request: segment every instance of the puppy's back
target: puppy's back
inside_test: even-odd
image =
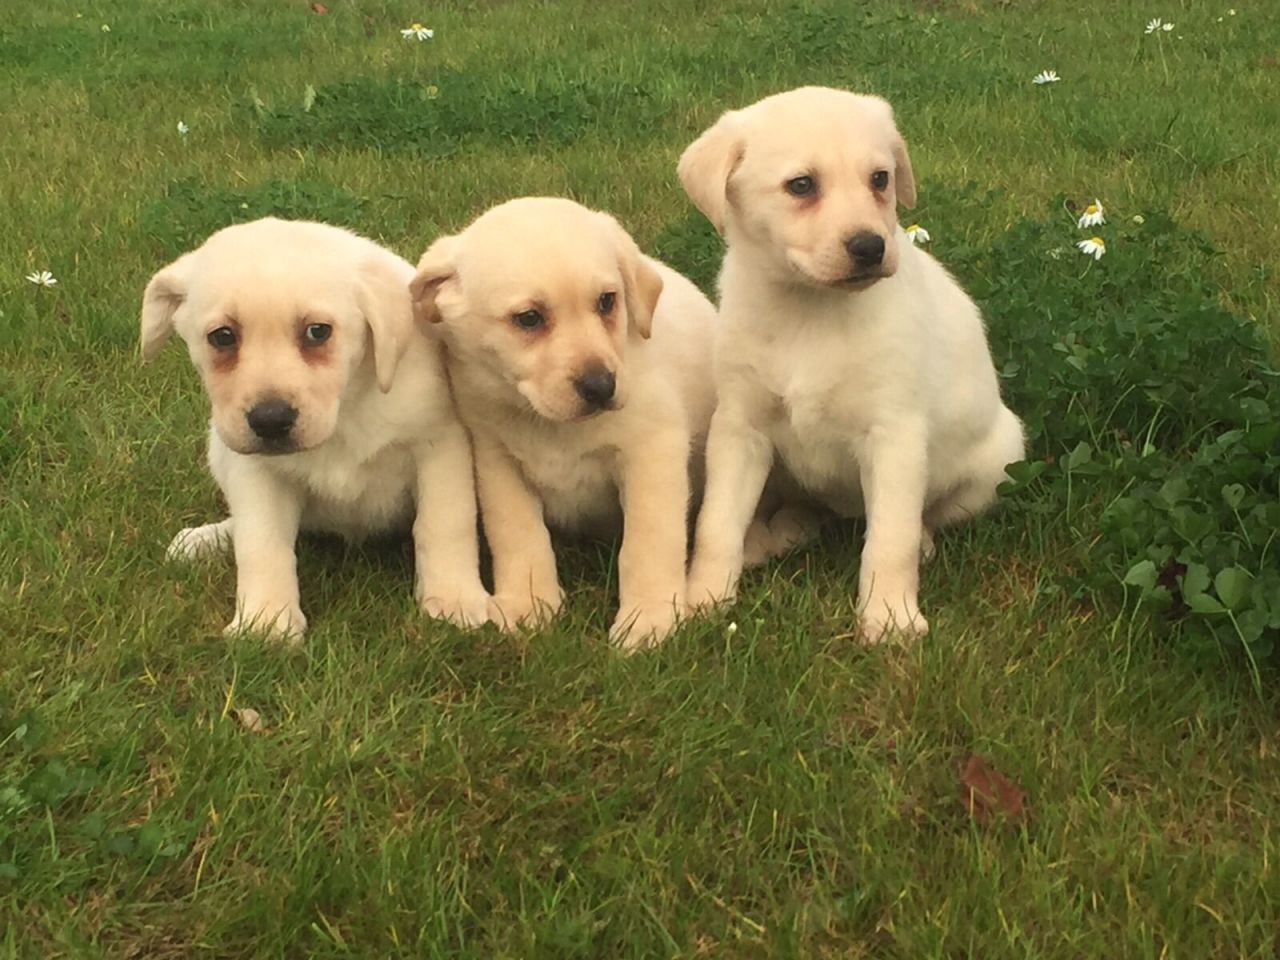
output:
[[[646,258],[662,277],[664,286],[654,315],[651,346],[655,361],[672,371],[681,391],[696,437],[700,441],[705,432],[715,405],[715,392],[712,362],[719,317],[716,307],[691,281],[669,266],[652,258]]]

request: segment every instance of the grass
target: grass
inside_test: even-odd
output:
[[[642,242],[708,285],[717,247],[673,180],[677,152],[722,110],[803,81],[849,86],[890,96],[910,141],[935,252],[974,287],[991,287],[988,255],[1022,216],[1041,216],[1053,197],[1102,198],[1117,219],[1160,208],[1225,251],[1178,268],[1208,275],[1224,303],[1274,335],[1280,282],[1267,266],[1280,239],[1277,23],[1266,4],[1174,1],[1161,10],[1105,0],[882,3],[448,3],[330,0],[328,14],[266,0],[52,3],[11,11],[0,25],[4,189],[0,201],[0,713],[0,957],[224,956],[1272,958],[1280,925],[1280,787],[1274,670],[1255,679],[1232,658],[1191,659],[1134,610],[1063,582],[1097,523],[1087,491],[1007,509],[944,539],[922,589],[933,632],[913,648],[863,649],[851,636],[857,531],[835,527],[817,547],[751,576],[735,609],[685,628],[659,652],[620,660],[602,642],[615,592],[607,547],[567,551],[568,611],[552,631],[521,639],[440,628],[415,614],[406,546],[305,543],[299,567],[312,630],[301,654],[219,637],[235,592],[230,564],[171,567],[162,552],[172,532],[221,509],[202,462],[205,403],[180,348],[145,370],[135,360],[139,293],[153,271],[220,224],[272,212],[348,223],[413,258],[435,236],[508,195],[563,192],[616,213]],[[1032,814],[1023,824],[982,828],[963,811],[956,769],[977,751],[1028,790]],[[438,31],[431,43],[404,43],[396,31],[421,18]],[[61,283],[41,291],[21,276],[47,267]],[[1176,34],[1142,35],[1153,14],[1177,23]],[[255,734],[233,719],[249,706],[268,729]],[[1043,89],[1028,80],[1046,67],[1065,79]],[[1016,340],[992,317],[997,355]]]

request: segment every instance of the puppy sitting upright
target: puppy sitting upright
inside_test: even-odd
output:
[[[1008,464],[1023,458],[1022,424],[1001,400],[981,318],[974,304],[935,260],[912,245],[898,225],[895,204],[915,205],[915,185],[907,150],[885,100],[832,89],[802,88],[765,99],[745,109],[727,113],[686,150],[679,163],[679,177],[692,200],[726,238],[727,250],[720,281],[722,330],[717,361],[718,404],[708,438],[706,495],[699,520],[687,598],[693,605],[732,598],[742,566],[744,536],[775,454],[803,489],[843,515],[867,515],[858,599],[863,636],[874,641],[891,629],[917,634],[928,630],[917,604],[918,564],[932,552],[931,530],[979,513],[991,503]]]
[[[485,213],[459,235],[438,239],[423,256],[411,289],[425,320],[443,323],[451,376],[462,416],[474,438],[480,510],[494,565],[493,619],[511,628],[523,622],[537,623],[558,611],[562,598],[548,526],[571,533],[608,534],[624,529],[619,564],[621,603],[610,637],[630,648],[663,639],[683,611],[691,463],[699,456],[714,401],[709,364],[717,314],[710,303],[686,278],[643,254],[615,220],[565,199],[527,198],[507,202]]]
[[[407,286],[414,268],[393,253],[347,231],[320,224],[266,219],[226,228],[157,273],[146,287],[141,318],[142,355],[152,359],[176,327],[202,377],[213,407],[208,452],[210,467],[227,500],[230,516],[224,521],[181,531],[169,546],[170,556],[196,556],[232,543],[237,564],[237,612],[227,632],[255,627],[296,639],[306,628],[296,575],[295,542],[300,529],[330,532],[354,538],[414,525],[417,599],[424,612],[465,625],[485,622],[488,599],[479,578],[473,469],[469,441],[452,404],[440,348],[415,332]]]

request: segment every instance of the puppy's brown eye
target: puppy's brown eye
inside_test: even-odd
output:
[[[881,191],[887,188],[889,181],[889,171],[881,170],[876,172],[872,175],[871,184],[875,190]]]
[[[207,342],[214,347],[222,350],[229,349],[235,346],[237,342],[237,336],[234,330],[227,326],[223,326],[210,331],[207,335]]]
[[[541,312],[537,310],[526,310],[513,315],[513,323],[518,327],[524,330],[535,330],[543,326],[545,321]]]
[[[602,316],[607,316],[611,315],[616,304],[616,294],[613,292],[606,292],[599,297],[597,304],[597,311]]]
[[[817,193],[817,183],[814,177],[807,175],[803,175],[789,179],[785,183],[785,189],[792,195],[798,197],[807,197]]]
[[[330,324],[318,323],[307,324],[303,332],[303,340],[306,345],[310,346],[314,346],[322,344],[328,340],[332,333],[332,327]]]

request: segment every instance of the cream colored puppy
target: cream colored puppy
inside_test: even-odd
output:
[[[707,493],[699,519],[688,593],[692,605],[732,599],[742,565],[744,536],[775,455],[806,491],[843,515],[867,515],[858,598],[863,635],[873,641],[892,628],[911,634],[928,630],[917,604],[918,564],[932,552],[931,530],[979,513],[992,502],[1006,465],[1024,456],[1021,421],[1002,404],[979,310],[942,267],[910,242],[897,224],[896,202],[914,206],[916,190],[907,149],[885,100],[832,89],[803,87],[726,114],[687,149],[679,162],[679,177],[692,200],[726,238],[727,250],[720,281],[722,327],[716,374],[719,401],[708,439]]]
[[[442,323],[460,412],[474,439],[480,509],[494,564],[493,619],[510,628],[554,616],[563,601],[548,527],[571,533],[610,534],[623,529],[619,568],[621,603],[610,637],[630,649],[663,639],[683,612],[692,464],[698,463],[714,401],[709,361],[716,323],[715,308],[686,278],[642,253],[614,219],[561,198],[523,198],[492,208],[458,235],[438,239],[423,256],[411,288],[425,320]]]
[[[230,508],[227,520],[179,532],[169,547],[170,556],[193,557],[232,544],[237,565],[237,612],[227,632],[255,627],[296,639],[306,628],[296,575],[295,544],[300,529],[330,532],[353,538],[414,526],[417,601],[427,614],[470,626],[487,620],[487,596],[479,579],[475,497],[469,440],[452,404],[440,346],[416,333],[407,288],[414,268],[391,252],[349,232],[323,224],[265,219],[218,231],[201,246],[158,272],[145,289],[141,320],[143,358],[152,359],[175,329],[186,343],[212,404],[208,460]]]

